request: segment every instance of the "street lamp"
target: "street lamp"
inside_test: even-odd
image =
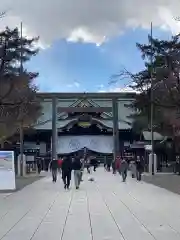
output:
[[[151,148],[152,160],[152,164],[154,167],[154,133],[153,126],[154,112],[154,108],[153,99],[154,101],[153,92],[154,85],[153,82],[154,84],[153,77],[153,49],[152,40],[153,34],[153,30],[152,21],[151,24],[151,54],[150,61],[151,67],[150,71],[151,79],[151,118],[150,122],[151,130]],[[154,168],[153,166],[152,169],[152,175],[154,175]]]
[[[21,121],[19,125],[20,142],[20,176],[23,176],[23,164],[24,158],[23,160],[24,156],[24,136],[23,125]],[[23,61],[22,56],[23,58],[22,42],[22,23],[21,21],[20,30],[20,38],[21,42],[20,55],[20,75],[24,74],[23,73]],[[22,105],[20,105],[21,111],[22,109]]]

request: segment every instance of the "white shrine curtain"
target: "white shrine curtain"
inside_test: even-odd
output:
[[[100,135],[102,136],[64,136],[58,137],[57,148],[57,153],[60,154],[66,154],[78,151],[84,148],[85,147],[90,150],[101,153],[108,154],[113,152],[113,137],[111,136],[104,136]]]

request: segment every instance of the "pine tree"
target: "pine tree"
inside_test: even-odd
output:
[[[20,71],[20,65],[21,61],[24,63],[30,60],[32,56],[34,56],[38,53],[38,49],[34,47],[36,46],[35,45],[38,40],[38,38],[33,38],[29,39],[25,37],[21,37],[18,28],[16,28],[12,30],[7,27],[4,31],[0,32],[0,76],[4,75],[4,76],[13,74],[14,75],[19,75]]]
[[[133,83],[132,87],[140,92],[133,104],[133,107],[139,112],[132,116],[130,116],[134,118],[134,127],[141,126],[144,128],[149,129],[150,121],[151,92],[153,90],[154,118],[154,129],[164,134],[168,134],[172,135],[173,133],[174,124],[178,122],[179,114],[178,115],[180,104],[180,81],[179,77],[180,71],[180,35],[171,37],[173,38],[169,41],[167,41],[156,39],[154,39],[149,36],[149,44],[137,44],[138,49],[141,51],[143,60],[145,61],[145,69],[137,74],[133,75]],[[151,75],[153,82],[153,89],[151,89]],[[152,60],[153,64],[151,66],[151,56],[153,61]]]
[[[33,86],[33,81],[39,74],[35,72],[30,72],[26,69],[22,69],[21,63],[23,64],[30,60],[34,56],[38,53],[38,49],[34,46],[39,38],[33,38],[29,39],[25,37],[21,37],[19,32],[17,28],[13,29],[6,28],[4,31],[0,32],[0,98],[0,140],[2,141],[18,130],[20,123],[22,127],[32,125],[36,120],[39,115],[41,110],[41,106],[39,100],[37,100],[36,92],[37,88]]]

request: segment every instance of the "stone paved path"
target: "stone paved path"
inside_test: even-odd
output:
[[[157,187],[143,182],[138,184],[134,179],[128,178],[127,183],[123,183],[118,175],[113,177],[111,173],[107,173],[102,169],[98,169],[95,175],[95,182],[89,182],[86,173],[80,190],[74,190],[74,186],[70,191],[65,191],[60,180],[54,185],[49,177],[44,178],[30,185],[18,192],[10,194],[0,194],[0,240],[60,240],[60,239],[67,240],[127,240],[180,240],[180,210],[179,206],[180,200],[180,196]]]

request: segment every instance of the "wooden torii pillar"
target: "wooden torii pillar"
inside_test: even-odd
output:
[[[52,140],[51,142],[52,146],[51,145],[52,152],[51,157],[52,159],[50,160],[57,159],[57,99],[58,98],[54,97],[52,99]]]
[[[112,104],[113,120],[113,141],[114,145],[113,158],[114,162],[116,160],[117,156],[119,156],[120,145],[119,140],[119,128],[118,111],[118,98],[112,98]]]

